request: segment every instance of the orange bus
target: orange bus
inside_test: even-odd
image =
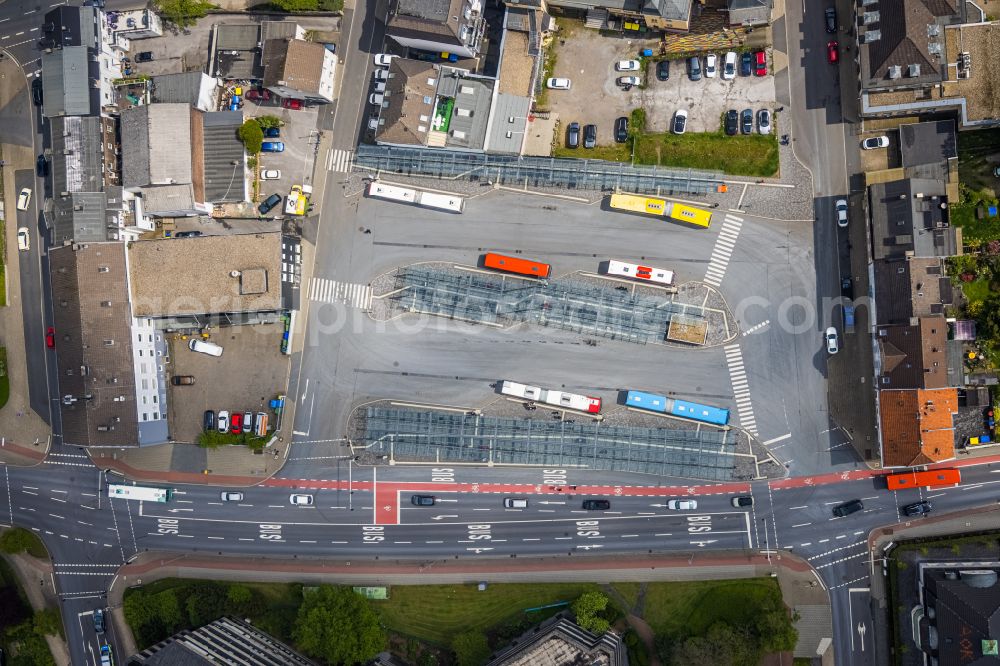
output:
[[[886,478],[888,490],[898,490],[912,488],[958,485],[961,481],[961,474],[959,469],[939,469],[937,470],[908,472],[888,475]]]
[[[524,259],[491,253],[487,253],[484,258],[484,267],[492,269],[534,277],[543,278],[549,277],[551,269],[549,264],[542,263]]]

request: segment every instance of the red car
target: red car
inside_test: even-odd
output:
[[[50,326],[47,329],[45,339],[47,348],[54,349],[55,345],[55,341],[54,328]]]
[[[283,101],[282,106],[287,109],[295,110],[299,110],[302,108],[302,104],[301,100],[293,99],[287,99]]]
[[[254,101],[269,101],[270,97],[270,91],[266,89],[259,90],[255,89],[251,89],[246,92],[245,98],[249,100]]]
[[[239,412],[233,412],[230,418],[230,432],[234,434],[240,434],[242,427],[242,414]]]
[[[827,45],[827,50],[828,60],[830,64],[836,64],[839,58],[838,49],[838,42],[835,40],[830,40]]]
[[[767,74],[767,68],[766,53],[763,51],[758,51],[754,53],[754,72],[755,76],[762,77]]]

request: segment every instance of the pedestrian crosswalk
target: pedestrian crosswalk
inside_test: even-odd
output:
[[[348,173],[351,169],[353,151],[336,149],[328,149],[325,166],[327,171]]]
[[[753,435],[758,434],[750,396],[750,392],[742,357],[741,347],[737,344],[731,344],[724,347],[726,358],[738,414],[740,426]]]
[[[372,303],[372,291],[370,286],[362,284],[350,283],[315,277],[311,279],[309,291],[309,299],[313,301],[332,304],[337,303],[368,310]]]
[[[742,225],[743,219],[730,214],[726,214],[722,227],[716,241],[704,281],[711,286],[716,287],[720,286],[725,274]]]

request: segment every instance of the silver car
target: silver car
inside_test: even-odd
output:
[[[677,499],[667,501],[667,508],[673,510],[697,510],[697,500],[675,500]]]

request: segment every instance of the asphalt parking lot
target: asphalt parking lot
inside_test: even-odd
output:
[[[268,401],[284,391],[289,357],[281,353],[280,346],[283,330],[279,324],[261,324],[214,329],[209,340],[225,348],[221,357],[215,357],[190,351],[187,346],[189,339],[170,338],[171,352],[170,376],[194,376],[196,384],[181,386],[168,385],[169,424],[171,435],[175,441],[194,442],[202,429],[204,410],[253,411],[269,412],[273,423],[274,414],[268,411]]]
[[[721,76],[722,52],[718,53],[720,73],[714,78],[704,78],[696,82],[688,80],[684,61],[671,61],[669,81],[656,80],[654,63],[650,62],[644,77],[645,89],[637,86],[626,92],[616,84],[617,77],[632,73],[615,71],[615,61],[638,58],[638,48],[627,40],[602,35],[596,31],[579,28],[562,33],[553,46],[558,54],[553,76],[571,78],[573,87],[568,91],[552,90],[548,91],[549,108],[560,117],[561,125],[559,141],[565,141],[565,128],[571,122],[598,125],[598,144],[610,144],[613,140],[612,132],[615,119],[641,107],[647,111],[647,130],[665,132],[676,109],[683,108],[688,111],[688,132],[715,131],[719,129],[721,116],[727,109],[766,108],[774,109],[775,92],[770,60],[767,77],[739,76],[732,80],[723,80]]]

